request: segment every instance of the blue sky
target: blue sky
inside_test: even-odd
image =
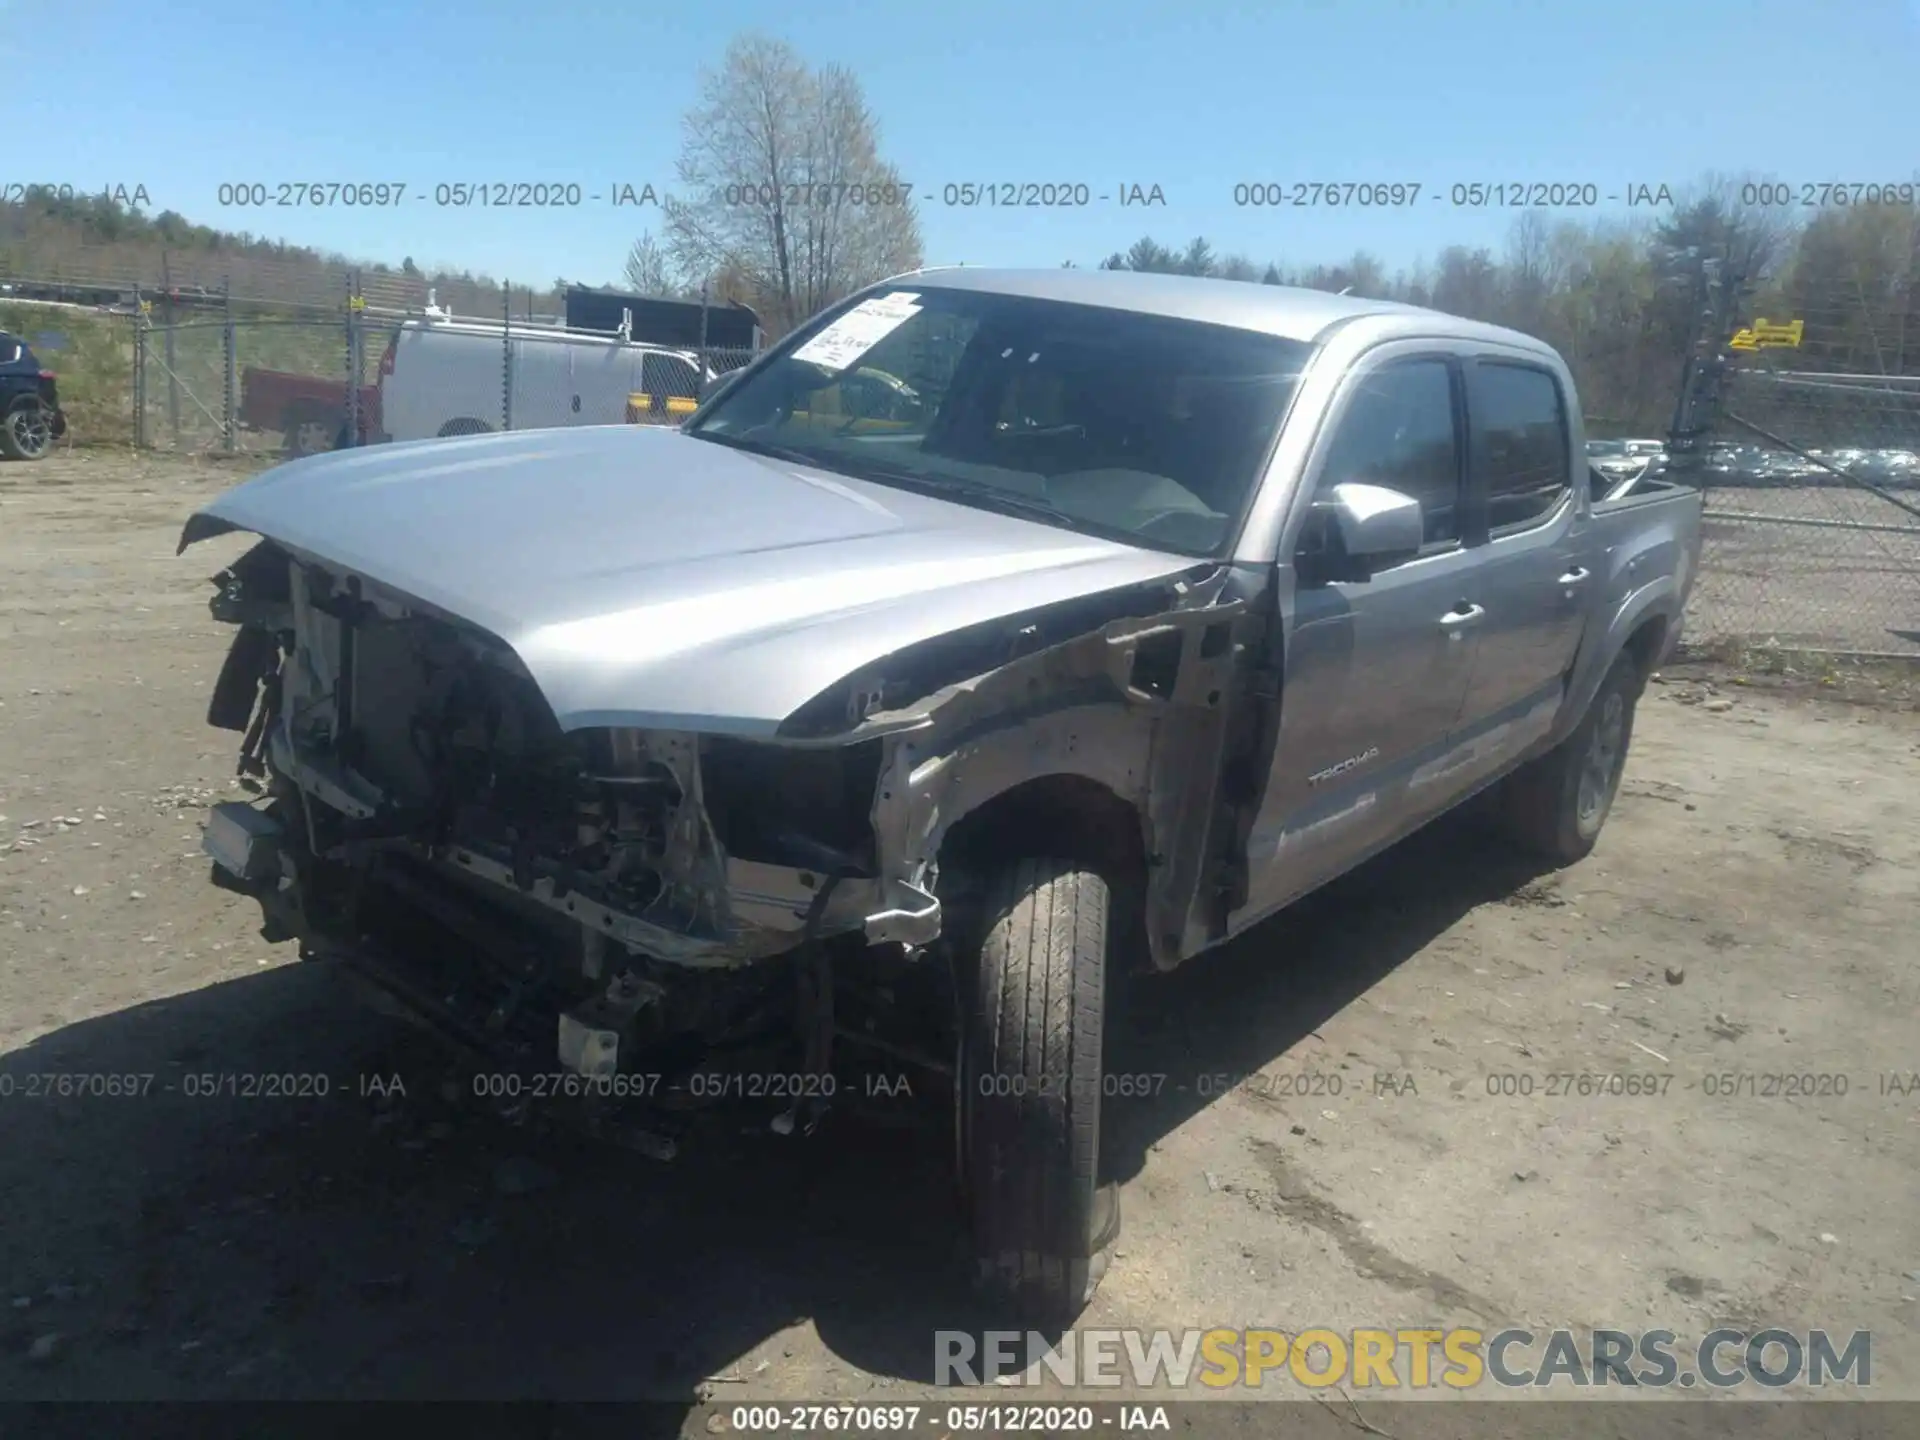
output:
[[[888,156],[935,202],[920,207],[929,263],[1090,264],[1146,233],[1173,244],[1203,233],[1217,249],[1290,263],[1340,260],[1361,246],[1399,266],[1455,243],[1501,243],[1513,215],[1431,200],[1457,182],[1566,182],[1620,195],[1629,185],[1683,185],[1708,170],[1763,173],[1791,181],[1910,181],[1920,170],[1912,97],[1920,87],[1920,0],[1345,0],[1341,3],[1081,0],[655,4],[392,0],[380,5],[204,0],[185,9],[144,0],[63,0],[57,43],[39,43],[15,93],[15,134],[35,135],[33,173],[16,157],[6,180],[146,187],[153,203],[200,221],[396,263],[404,256],[527,281],[609,281],[655,213],[601,203],[544,212],[436,208],[431,193],[439,182],[563,181],[606,196],[615,184],[670,186],[681,118],[732,35],[755,28],[792,41],[810,61],[843,63],[861,77]],[[943,207],[937,198],[945,182],[1006,180],[1162,187],[1165,207],[1019,211]],[[1426,188],[1410,211],[1236,208],[1238,181],[1415,181]],[[403,181],[408,201],[388,210],[243,210],[217,204],[222,182]]]

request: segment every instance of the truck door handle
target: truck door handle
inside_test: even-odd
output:
[[[1457,630],[1478,620],[1484,616],[1486,610],[1481,605],[1461,602],[1441,617],[1439,622],[1442,627],[1452,630]]]
[[[1590,571],[1585,567],[1578,567],[1558,577],[1558,584],[1564,586],[1574,586],[1585,582],[1590,576]]]

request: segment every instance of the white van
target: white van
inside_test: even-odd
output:
[[[482,321],[455,319],[430,309],[425,316],[406,319],[392,335],[380,365],[380,429],[388,440],[403,441],[499,431],[508,416],[513,430],[624,423],[631,418],[630,398],[645,394],[655,414],[677,413],[698,396],[703,376],[695,353],[556,328],[503,331]]]

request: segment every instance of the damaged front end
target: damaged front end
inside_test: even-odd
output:
[[[562,732],[532,679],[505,644],[265,541],[216,578],[215,617],[241,626],[210,704],[209,723],[243,733],[240,774],[261,799],[216,806],[204,833],[218,883],[258,898],[274,938],[298,938],[307,954],[342,961],[408,1013],[505,1062],[615,1076],[674,1041],[687,1061],[714,1045],[790,1024],[791,996],[753,963],[846,936],[868,946],[917,947],[939,934],[939,904],[909,878],[880,871],[870,816],[884,742],[795,747],[689,733],[609,728]]]
[[[1165,969],[1224,935],[1247,810],[1212,783],[1261,732],[1231,701],[1258,628],[1228,569],[1213,565],[962,629],[881,659],[823,691],[765,738],[630,726],[565,729],[520,657],[501,639],[346,570],[263,540],[215,579],[214,616],[239,628],[210,705],[209,723],[242,733],[240,775],[258,799],[217,805],[204,831],[216,883],[259,900],[271,939],[298,939],[306,956],[339,962],[389,1007],[512,1069],[573,1074],[610,1096],[727,1095],[728,1083],[686,1084],[706,1066],[763,1077],[730,1093],[800,1103],[831,1095],[834,1039],[952,1077],[957,977],[941,938],[965,927],[965,884],[941,883],[939,865],[1053,832],[1126,880],[1150,961]]]

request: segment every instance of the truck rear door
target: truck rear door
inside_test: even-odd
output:
[[[1465,365],[1469,424],[1468,504],[1471,547],[1477,557],[1472,583],[1477,644],[1456,733],[1457,763],[1466,782],[1500,768],[1550,729],[1560,709],[1565,686],[1593,600],[1596,567],[1585,484],[1575,485],[1577,426],[1572,413],[1571,388],[1553,366],[1516,352],[1477,355]]]

